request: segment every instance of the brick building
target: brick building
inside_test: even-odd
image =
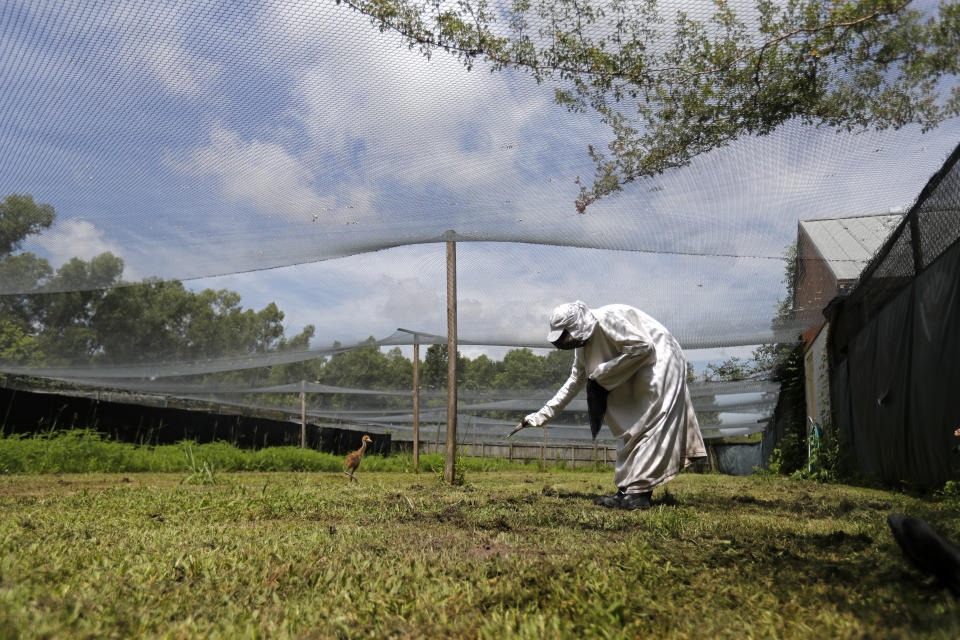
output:
[[[829,373],[826,354],[827,321],[823,311],[834,298],[849,291],[855,284],[862,270],[901,220],[902,214],[889,213],[838,218],[824,218],[801,220],[798,225],[797,248],[797,266],[793,308],[796,319],[806,322],[808,327],[803,334],[806,381],[805,388],[807,414],[821,425],[829,419]]]

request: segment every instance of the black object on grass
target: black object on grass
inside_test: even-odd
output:
[[[942,538],[924,520],[898,513],[892,513],[886,519],[894,536],[904,553],[917,568],[923,572],[936,577],[955,594],[960,594],[960,548]]]

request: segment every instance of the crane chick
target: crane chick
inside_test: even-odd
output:
[[[351,453],[345,458],[345,468],[344,473],[350,477],[351,481],[360,482],[354,475],[360,464],[361,460],[366,448],[367,444],[373,442],[369,435],[363,435],[361,447],[358,450]]]

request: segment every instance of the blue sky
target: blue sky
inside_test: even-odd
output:
[[[442,334],[445,330],[443,245],[427,243],[449,228],[476,242],[459,243],[460,334],[463,338],[537,342],[552,306],[578,297],[593,305],[624,301],[644,308],[685,339],[702,341],[764,330],[782,294],[783,248],[795,239],[797,219],[905,210],[960,139],[960,122],[949,122],[925,136],[912,126],[901,131],[846,134],[789,124],[766,138],[739,141],[676,171],[633,184],[581,215],[574,212],[575,178],[593,175],[586,145],[601,145],[610,137],[593,114],[571,114],[552,103],[552,89],[521,74],[467,70],[442,52],[428,60],[332,0],[318,2],[11,2],[0,13],[0,194],[27,192],[58,210],[57,225],[25,246],[56,263],[109,251],[124,258],[130,280],[150,276],[190,278],[190,286],[236,289],[253,308],[274,301],[286,312],[291,333],[310,323],[318,327],[317,345],[384,337],[400,326]],[[710,351],[710,359],[742,350]]]

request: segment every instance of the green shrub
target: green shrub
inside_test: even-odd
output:
[[[948,480],[943,487],[935,492],[935,495],[942,498],[960,498],[960,481],[952,480]]]
[[[239,448],[227,442],[200,443],[185,441],[176,444],[152,446],[113,441],[92,430],[78,429],[27,436],[11,435],[0,438],[0,474],[75,473],[100,472],[187,472],[193,483],[202,476],[211,479],[221,472],[256,471],[289,471],[338,472],[344,469],[344,457],[292,446],[270,447],[257,450]],[[475,458],[458,456],[457,466],[460,479],[465,473],[516,470],[539,470],[539,461],[512,461],[502,458]],[[412,453],[387,456],[366,455],[362,461],[359,472],[410,472],[412,468]],[[422,468],[433,469],[444,465],[444,456],[440,454],[425,454],[420,456]],[[608,465],[597,470],[609,471]]]
[[[459,452],[454,461],[453,477],[452,484],[455,486],[461,486],[465,484],[466,480],[466,473],[464,459]],[[440,482],[446,482],[445,475],[446,460],[445,459],[431,468],[437,476]]]

